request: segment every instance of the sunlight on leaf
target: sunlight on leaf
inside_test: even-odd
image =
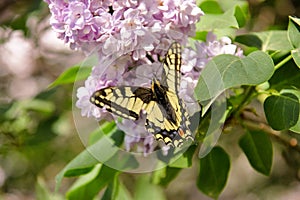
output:
[[[293,59],[296,65],[300,68],[300,48],[296,49],[295,49],[291,51]]]
[[[213,58],[206,66],[201,73],[197,85],[195,89],[195,95],[196,99],[200,101],[204,101],[209,100],[219,95],[226,89],[233,87],[244,85],[254,85],[262,83],[268,80],[272,75],[274,71],[274,65],[272,59],[265,53],[260,51],[256,51],[246,56],[248,57],[241,58],[231,55],[220,55]]]
[[[289,42],[288,37],[287,31],[275,30],[271,31],[269,31],[259,32],[249,33],[242,35],[237,36],[235,40],[235,41],[245,45],[249,47],[254,47],[260,50],[265,51],[289,51],[293,49],[293,48]]]
[[[300,20],[299,18],[289,17],[288,34],[288,38],[291,45],[295,48],[300,48]]]
[[[197,29],[196,27],[197,32],[206,31],[211,31],[215,29],[234,28],[238,28],[238,23],[234,15],[234,8],[230,10],[229,10],[222,14],[209,14],[202,16],[200,22],[196,24]]]

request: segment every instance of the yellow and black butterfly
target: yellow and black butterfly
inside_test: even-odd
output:
[[[90,102],[101,108],[105,107],[106,110],[123,118],[135,120],[139,119],[141,111],[144,110],[147,114],[145,127],[146,126],[147,131],[153,134],[158,141],[162,141],[167,145],[178,147],[182,145],[187,139],[193,140],[191,132],[189,128],[190,123],[188,114],[182,100],[178,97],[181,75],[180,71],[181,63],[181,45],[174,42],[168,50],[163,63],[163,71],[161,81],[154,78],[151,83],[151,88],[135,86],[125,86],[107,87],[94,92],[90,99]]]

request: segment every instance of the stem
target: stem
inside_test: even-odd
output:
[[[239,114],[242,108],[251,100],[250,98],[254,91],[255,91],[255,87],[254,86],[250,86],[246,89],[245,94],[242,100],[238,106],[239,107],[235,108],[231,115],[232,116],[237,117]]]
[[[300,153],[300,147],[298,143],[297,141],[295,145],[293,144],[293,140],[295,140],[295,138],[284,133],[280,131],[276,131],[271,128],[271,127],[264,123],[250,120],[246,119],[244,119],[242,123],[243,126],[249,128],[249,129],[260,130],[268,134],[275,139],[286,146],[290,147],[294,149]]]
[[[290,55],[288,56],[280,62],[279,63],[275,65],[274,69],[277,70],[278,69],[286,63],[291,59],[292,59],[292,55]]]

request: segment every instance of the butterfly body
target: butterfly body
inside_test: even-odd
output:
[[[163,64],[164,68],[161,81],[154,78],[151,83],[151,88],[132,86],[120,86],[103,88],[97,91],[91,96],[90,101],[97,106],[126,119],[138,120],[143,109],[147,114],[145,126],[148,132],[152,133],[158,141],[163,141],[165,144],[178,147],[182,145],[185,140],[189,139],[193,140],[191,132],[189,129],[189,117],[184,104],[178,95],[180,76],[181,56],[180,52],[182,47],[177,43],[173,43],[169,49]]]

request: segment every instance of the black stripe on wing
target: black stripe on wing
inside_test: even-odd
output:
[[[153,97],[153,94],[150,88],[135,87],[125,86],[121,86],[117,87],[109,87],[101,89],[93,93],[90,99],[91,103],[92,103],[98,107],[103,108],[112,113],[124,118],[135,120],[139,119],[140,111],[150,102]]]

